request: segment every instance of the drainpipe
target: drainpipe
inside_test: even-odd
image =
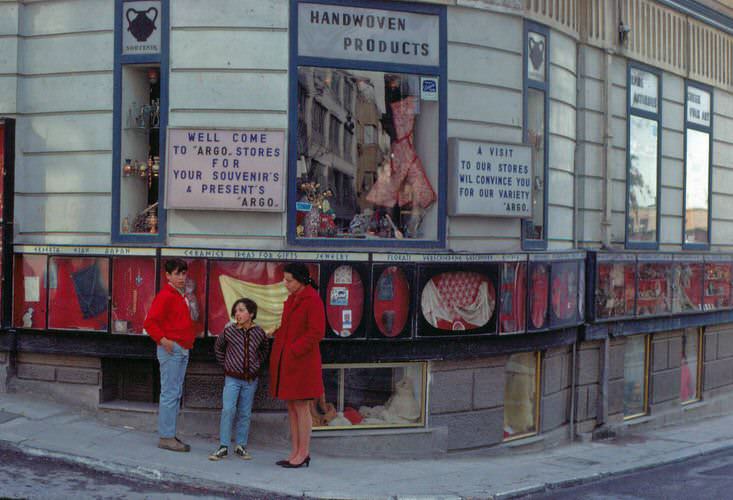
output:
[[[613,139],[612,128],[612,108],[611,103],[612,93],[611,70],[612,72],[613,52],[611,49],[605,49],[604,54],[603,74],[604,88],[602,103],[602,110],[604,118],[604,130],[602,164],[603,192],[602,200],[601,243],[602,248],[611,248],[612,213],[612,182],[611,178],[612,150],[612,143]]]

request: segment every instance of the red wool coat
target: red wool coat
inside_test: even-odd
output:
[[[270,357],[270,392],[273,397],[284,400],[308,399],[320,397],[324,391],[319,343],[325,336],[325,315],[324,306],[316,290],[307,286],[296,294],[289,296],[284,305],[281,326],[275,333],[275,338]]]

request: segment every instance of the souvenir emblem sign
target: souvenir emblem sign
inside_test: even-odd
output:
[[[545,80],[546,48],[546,42],[545,37],[541,34],[529,31],[527,39],[527,74],[530,79],[541,82]]]
[[[128,1],[122,2],[122,55],[151,54],[159,54],[161,50],[161,16],[162,12],[160,0],[155,1]]]

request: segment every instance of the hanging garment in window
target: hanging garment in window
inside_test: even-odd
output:
[[[98,265],[95,263],[79,271],[72,273],[72,278],[76,294],[81,310],[84,319],[92,318],[107,310],[108,304],[108,292],[100,281],[100,273]]]

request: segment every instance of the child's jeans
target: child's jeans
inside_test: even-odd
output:
[[[252,406],[258,382],[258,380],[248,381],[232,377],[226,376],[222,397],[223,406],[221,414],[220,427],[220,445],[229,447],[231,440],[232,426],[236,414],[235,431],[235,437],[237,445],[247,446],[249,430]]]

